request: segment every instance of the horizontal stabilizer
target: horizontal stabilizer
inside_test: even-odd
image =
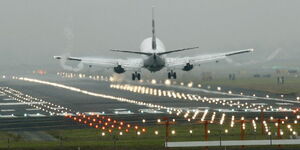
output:
[[[162,55],[172,53],[183,51],[195,49],[200,47],[190,47],[192,48],[187,48],[174,50],[165,52],[158,53],[158,55]]]
[[[151,53],[139,52],[133,51],[123,50],[111,49],[111,51],[118,52],[129,53],[134,54],[138,54],[150,56],[153,54]]]

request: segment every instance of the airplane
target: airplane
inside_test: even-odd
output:
[[[77,61],[90,66],[88,67],[92,67],[93,65],[100,66],[107,68],[112,68],[114,72],[119,74],[123,73],[127,71],[133,71],[132,76],[132,80],[141,80],[141,69],[144,68],[148,70],[153,73],[161,70],[166,67],[168,71],[168,79],[176,79],[177,77],[175,70],[179,68],[184,71],[188,71],[192,70],[196,66],[200,66],[200,64],[208,62],[220,62],[218,61],[227,57],[244,53],[252,52],[254,49],[248,49],[233,51],[225,53],[219,53],[207,55],[199,55],[187,57],[167,57],[167,54],[176,53],[184,51],[191,50],[199,48],[200,47],[192,47],[167,51],[164,45],[161,40],[156,37],[155,26],[154,12],[154,8],[152,8],[152,37],[147,38],[143,40],[140,46],[140,51],[134,51],[115,49],[111,49],[111,51],[116,52],[126,53],[138,55],[142,56],[141,58],[127,59],[114,59],[106,58],[84,57],[72,57],[54,56],[55,59],[64,59],[72,61]]]

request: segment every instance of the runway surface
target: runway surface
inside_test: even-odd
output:
[[[41,126],[46,128],[77,127],[76,123],[71,123],[60,118],[66,114],[70,114],[75,115],[76,113],[97,114],[112,116],[116,119],[124,120],[130,122],[139,122],[143,119],[155,121],[165,115],[183,122],[193,120],[221,120],[224,114],[226,114],[223,119],[232,119],[233,114],[237,118],[244,117],[248,119],[256,119],[260,117],[261,110],[264,110],[264,117],[287,118],[293,120],[296,116],[291,112],[297,108],[300,108],[300,101],[292,97],[285,97],[262,92],[239,89],[230,89],[222,87],[214,87],[198,85],[193,85],[186,83],[185,85],[164,83],[164,81],[151,81],[137,82],[128,81],[116,82],[108,78],[97,76],[89,76],[83,77],[75,74],[71,76],[65,74],[59,73],[56,75],[51,75],[39,76],[35,75],[17,76],[8,76],[0,78],[0,119],[7,123],[0,123],[0,130],[15,130],[25,128],[26,124],[26,120],[35,120],[44,118],[51,123]],[[36,128],[26,128],[33,131]],[[29,127],[32,121],[29,121]],[[19,123],[23,124],[21,128]]]

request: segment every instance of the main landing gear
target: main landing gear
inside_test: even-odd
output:
[[[176,79],[177,76],[175,71],[174,73],[172,69],[169,73],[168,71],[168,79],[172,79],[170,78]]]
[[[141,77],[140,73],[134,72],[136,73],[132,73],[132,80],[137,80],[135,79],[140,80],[141,78]]]

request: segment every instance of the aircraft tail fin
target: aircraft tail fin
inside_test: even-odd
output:
[[[154,11],[154,7],[152,7],[152,49],[155,50],[156,50],[156,46],[157,48],[156,43],[155,28],[155,24]]]

